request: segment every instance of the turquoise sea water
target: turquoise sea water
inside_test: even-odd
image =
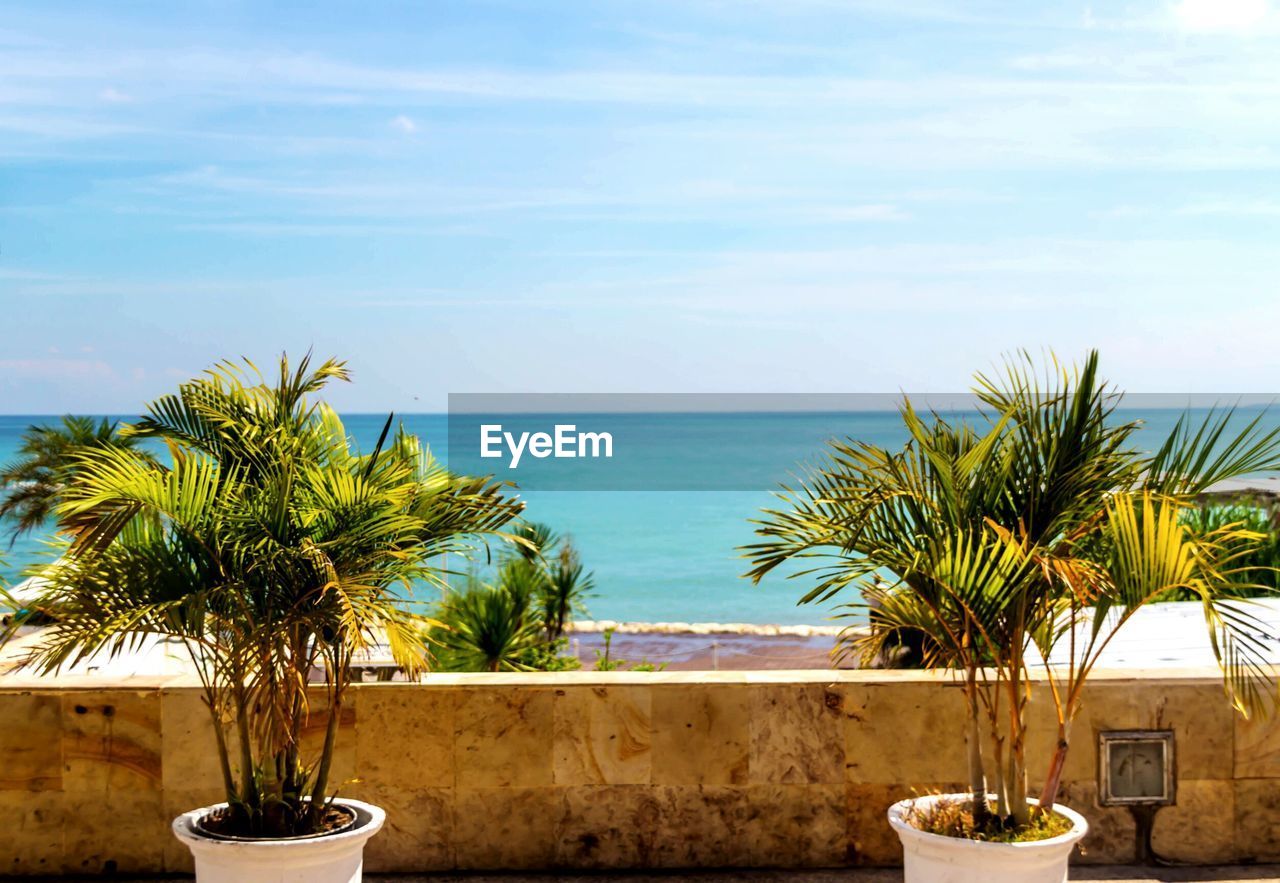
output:
[[[652,481],[663,490],[531,490],[523,492],[528,516],[574,536],[587,566],[596,574],[597,595],[589,605],[592,618],[638,621],[729,622],[796,624],[825,622],[832,608],[794,604],[807,586],[802,580],[773,577],[756,587],[740,577],[746,566],[737,548],[754,539],[750,519],[771,500],[769,491],[799,464],[817,457],[826,438],[845,436],[893,446],[904,440],[899,417],[891,412],[850,413],[696,414],[668,416],[669,423],[696,443],[697,450],[717,452],[731,478],[722,483],[733,490],[673,490],[671,482]],[[439,458],[448,459],[448,418],[444,415],[401,415],[406,428],[425,439]],[[45,553],[41,536],[20,538],[6,554],[3,574],[11,581]],[[0,462],[12,459],[25,427],[57,418],[0,415]],[[1169,432],[1178,413],[1172,410],[1149,409],[1124,413],[1124,417],[1144,420],[1143,445],[1155,444]],[[351,435],[365,448],[373,446],[386,415],[356,415],[344,417]],[[651,459],[633,462],[619,456],[612,468],[654,469]],[[646,487],[645,476],[633,476],[615,486]],[[1268,425],[1280,424],[1280,413],[1267,412]]]

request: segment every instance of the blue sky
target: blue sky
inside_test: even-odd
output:
[[[0,412],[129,411],[220,357],[315,349],[349,358],[358,382],[332,396],[342,409],[439,410],[447,392],[829,392],[962,389],[969,375],[1014,347],[1102,348],[1108,375],[1135,391],[1269,392],[1279,388],[1280,12],[1261,0],[1184,0],[1117,4],[924,2],[920,0],[642,0],[350,3],[0,3]]]

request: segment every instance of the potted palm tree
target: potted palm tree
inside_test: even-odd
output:
[[[335,796],[332,762],[353,661],[378,642],[408,671],[417,671],[426,657],[425,626],[403,603],[411,582],[439,578],[433,565],[443,553],[465,551],[470,538],[499,531],[522,507],[491,481],[454,476],[434,462],[414,437],[387,424],[371,453],[355,451],[337,414],[312,398],[330,381],[349,378],[343,363],[329,360],[313,368],[308,357],[294,368],[282,358],[278,378],[269,383],[249,365],[223,364],[152,404],[129,435],[161,442],[169,452],[166,464],[121,445],[85,449],[58,505],[59,526],[69,538],[62,560],[44,570],[56,616],[28,661],[47,672],[99,653],[125,651],[147,635],[180,642],[190,654],[213,723],[226,801],[175,818],[173,831],[194,853],[197,877],[204,882],[293,879],[351,881],[360,878],[363,845],[382,825],[379,808]],[[323,720],[323,742],[310,753],[302,735]]]
[[[756,526],[762,540],[747,548],[755,581],[791,559],[823,561],[803,571],[818,582],[801,601],[827,600],[852,587],[862,594],[850,607],[861,626],[847,631],[840,649],[865,661],[884,656],[890,645],[909,645],[923,655],[925,666],[956,671],[966,699],[966,720],[956,723],[969,760],[969,793],[907,799],[889,808],[889,821],[902,840],[907,881],[1064,881],[1073,847],[1087,831],[1086,819],[1057,803],[1061,775],[1084,685],[1110,640],[1143,606],[1178,593],[1200,600],[1232,701],[1245,714],[1262,706],[1270,689],[1265,668],[1266,630],[1237,597],[1262,535],[1234,522],[1197,532],[1184,516],[1210,484],[1280,466],[1280,430],[1265,431],[1257,417],[1232,434],[1233,411],[1212,413],[1196,424],[1187,413],[1154,453],[1136,447],[1138,423],[1122,419],[1119,395],[1098,378],[1096,352],[1077,371],[1052,363],[1041,373],[1029,358],[1010,359],[1002,375],[977,377],[978,415],[968,421],[901,408],[908,442],[898,451],[860,442],[832,442],[828,458],[795,489],[783,488],[784,508],[767,510]],[[1027,718],[1032,666],[1044,668],[1057,718],[1057,746],[1042,787],[1031,792],[1026,777]]]

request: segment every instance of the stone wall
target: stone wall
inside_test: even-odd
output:
[[[965,778],[960,691],[945,677],[895,671],[432,676],[430,684],[359,684],[343,717],[337,769],[345,794],[385,806],[389,826],[368,845],[367,867],[374,871],[481,869],[880,865],[899,861],[897,842],[883,818],[887,805],[918,790],[954,789]],[[174,680],[115,686],[3,681],[0,689],[0,874],[185,871],[189,858],[167,829],[178,812],[220,800],[212,732],[195,686]],[[1125,862],[1133,857],[1134,827],[1129,811],[1096,806],[1096,734],[1099,730],[1166,727],[1176,730],[1178,803],[1156,816],[1154,847],[1166,859],[1188,862],[1280,860],[1280,725],[1243,722],[1232,715],[1215,672],[1168,674],[1149,672],[1095,675],[1076,726],[1064,797],[1092,822],[1082,861]],[[1053,736],[1051,707],[1040,696],[1032,705],[1040,730],[1031,747],[1033,781],[1043,774]]]

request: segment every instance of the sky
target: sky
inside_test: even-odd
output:
[[[1014,348],[1051,349],[1068,358],[1098,346],[1106,375],[1128,389],[1147,392],[1265,393],[1279,390],[1280,10],[1261,0],[964,3],[957,0],[495,0],[345,3],[0,2],[0,413],[130,412],[221,358],[245,356],[268,364],[282,351],[346,357],[356,380],[329,395],[345,411],[441,411],[450,392],[952,392]]]

